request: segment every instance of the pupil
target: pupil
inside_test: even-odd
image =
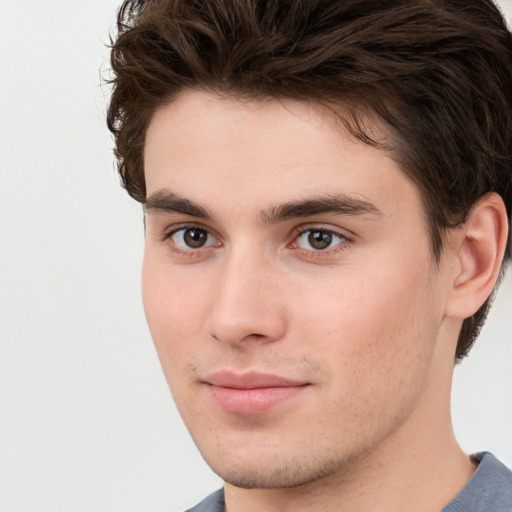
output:
[[[199,248],[203,246],[206,242],[207,235],[206,231],[198,229],[187,229],[184,233],[184,240],[187,245],[192,248]]]
[[[323,250],[330,246],[332,242],[332,234],[324,231],[313,231],[309,234],[308,239],[310,245],[316,249]]]

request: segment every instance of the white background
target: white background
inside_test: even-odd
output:
[[[103,121],[107,92],[100,84],[100,67],[106,66],[108,36],[119,0],[0,0],[0,487],[0,512],[175,511],[191,505],[221,484],[199,457],[177,414],[162,375],[143,316],[139,280],[143,242],[141,209],[119,186],[113,164],[112,141]],[[468,360],[457,369],[453,402],[455,427],[463,448],[470,452],[485,449],[495,452],[507,465],[512,466],[512,279],[510,271],[482,337]],[[507,0],[500,3],[511,20],[512,6]]]

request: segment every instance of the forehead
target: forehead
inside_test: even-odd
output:
[[[415,186],[401,171],[389,154],[355,140],[349,136],[335,115],[317,104],[289,100],[243,101],[198,91],[188,91],[173,102],[158,109],[148,127],[144,159],[148,196],[164,189],[193,200],[211,209],[221,208],[227,204],[246,212],[253,208],[262,209],[270,205],[298,199],[305,195],[344,194],[375,203],[377,207],[392,210],[403,203],[404,198],[413,198],[414,207],[419,208],[418,193]]]

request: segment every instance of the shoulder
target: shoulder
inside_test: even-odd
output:
[[[219,490],[213,493],[206,498],[195,506],[185,512],[225,512],[224,501],[224,494],[223,489],[219,489]]]
[[[473,476],[464,488],[459,494],[442,512],[485,512],[489,511],[498,512],[512,512],[512,472],[490,453],[484,452],[472,457],[479,463],[478,467]]]

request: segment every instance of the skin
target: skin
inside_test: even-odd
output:
[[[440,511],[469,480],[475,468],[456,443],[451,426],[449,402],[455,347],[462,320],[481,298],[460,305],[461,276],[479,270],[465,231],[450,234],[440,262],[433,262],[419,191],[388,154],[350,139],[330,115],[314,105],[291,101],[244,102],[191,90],[157,111],[146,134],[145,167],[148,200],[143,278],[143,296],[147,318],[166,378],[183,419],[206,461],[225,481],[226,504],[228,512],[333,510],[340,511]],[[281,376],[305,384],[297,394],[260,414],[228,413],[213,399],[207,376],[222,370],[241,374],[252,371]],[[318,211],[318,199],[344,199],[340,211]],[[311,246],[311,233],[331,238],[325,250]],[[204,246],[190,247],[191,228],[204,237]],[[305,212],[299,203],[314,199],[317,211]],[[284,216],[282,204],[295,204]]]

